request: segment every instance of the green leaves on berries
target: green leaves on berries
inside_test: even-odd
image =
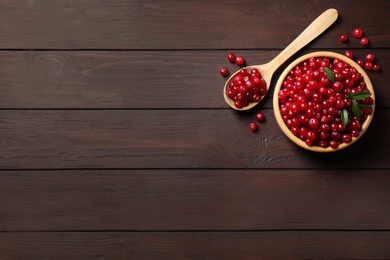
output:
[[[348,93],[348,97],[352,102],[352,111],[355,116],[359,118],[363,115],[363,113],[362,109],[371,109],[373,108],[369,105],[363,104],[356,102],[365,99],[371,96],[372,94],[370,93],[361,91],[361,92],[354,93],[350,92]],[[346,109],[342,109],[340,115],[342,124],[345,126],[348,124],[348,112]]]
[[[346,126],[348,123],[348,113],[346,109],[342,109],[341,112],[340,117],[341,115],[341,121],[344,126]]]
[[[355,100],[362,100],[371,96],[371,93],[365,92],[361,92],[363,91],[355,93],[354,94],[351,92],[349,92],[348,97],[349,99],[353,101],[353,100],[357,101]]]
[[[352,111],[355,116],[359,118],[361,117],[363,113],[361,109],[358,105],[354,99],[352,102]]]
[[[335,82],[335,79],[333,71],[327,67],[325,67],[324,70],[325,74],[327,77],[331,82]]]
[[[362,100],[371,96],[373,94],[366,92],[361,92],[363,91],[355,93],[349,92],[348,97],[352,102],[352,111],[355,116],[359,118],[361,117],[363,113],[362,109],[371,109],[373,108],[369,105],[363,104],[356,102]],[[348,113],[346,109],[341,110],[341,120],[343,125],[346,126],[348,122]]]

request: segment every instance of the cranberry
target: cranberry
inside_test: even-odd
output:
[[[361,38],[360,43],[360,44],[364,46],[368,45],[369,41],[368,42],[368,38],[365,37]]]
[[[356,130],[360,130],[361,126],[362,125],[358,122],[360,121],[354,120],[353,119],[350,123],[350,125],[351,129]]]
[[[357,62],[357,64],[361,67],[365,66],[364,65],[364,61],[362,59],[358,59]]]
[[[314,80],[310,80],[308,86],[309,84],[309,88],[312,89],[317,89],[318,83],[318,82]]]
[[[337,99],[336,103],[335,104],[335,108],[341,110],[343,107],[344,109],[344,100],[342,99]]]
[[[341,42],[346,42],[348,40],[348,36],[344,33],[345,34],[341,34],[339,39],[340,39]]]
[[[287,98],[288,94],[286,93],[288,92],[283,89],[281,89],[278,93],[278,97],[282,100],[288,99]]]
[[[249,127],[251,131],[255,132],[258,128],[257,124],[253,122],[251,123],[250,123]]]
[[[362,37],[363,33],[362,29],[359,28],[355,28],[353,31],[353,35],[354,37],[359,39],[360,38]]]
[[[344,87],[342,82],[338,81],[337,81],[332,84],[332,88],[335,92],[339,92],[342,91],[343,87]],[[333,101],[333,98],[332,99]]]
[[[320,140],[319,144],[320,146],[320,147],[324,148],[328,147],[328,142],[325,140]]]
[[[364,65],[364,69],[367,70],[372,70],[373,69],[373,65],[372,62],[366,62]]]
[[[380,66],[377,64],[373,64],[373,65],[372,69],[377,72],[378,71],[380,70]]]
[[[231,63],[235,62],[236,58],[236,55],[234,53],[230,53],[228,56],[229,63],[230,61]]]
[[[244,60],[243,56],[237,56],[235,60],[236,64],[240,66],[241,66],[245,64],[245,58]]]
[[[261,96],[258,94],[254,94],[253,97],[253,102],[259,102],[261,100]]]
[[[336,149],[338,146],[338,142],[334,140],[332,140],[329,142],[329,146],[334,149]]]
[[[306,139],[307,132],[308,134],[308,129],[305,127],[300,127],[299,131],[300,135],[304,136]]]
[[[263,113],[262,112],[258,112],[256,115],[256,120],[259,122],[263,122],[265,119],[265,117]]]
[[[220,69],[220,74],[225,77],[229,74],[229,72],[227,68],[224,67]]]
[[[310,118],[308,121],[308,126],[312,129],[317,129],[319,126],[319,120],[317,118],[313,117],[314,118]]]
[[[344,55],[349,58],[352,59],[353,59],[354,55],[352,51],[348,50],[344,52],[346,53]]]
[[[316,139],[316,134],[315,132],[311,130],[312,131],[308,131],[306,135],[306,139],[312,141],[314,141],[315,137]]]
[[[365,60],[368,62],[373,62],[375,58],[374,54],[370,53],[369,53],[365,56]]]
[[[344,143],[348,143],[352,141],[352,138],[350,134],[346,133],[342,135],[342,139]]]
[[[236,108],[242,108],[243,106],[242,102],[238,101],[235,101],[234,104]]]

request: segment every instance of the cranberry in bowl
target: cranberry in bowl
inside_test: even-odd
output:
[[[356,63],[344,55],[332,52],[315,52],[300,57],[290,64],[282,73],[275,87],[273,99],[274,114],[277,122],[284,134],[293,142],[303,148],[317,152],[332,152],[341,150],[353,144],[365,133],[373,118],[375,107],[375,98],[373,86],[366,72]]]

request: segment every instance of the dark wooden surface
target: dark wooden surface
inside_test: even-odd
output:
[[[389,84],[390,52],[389,1],[192,1],[170,0],[127,1],[3,0],[0,6],[0,259],[334,259],[390,259],[390,88]],[[233,72],[237,67],[227,62],[226,56],[231,51],[244,56],[249,64],[266,63],[274,57],[323,11],[333,7],[339,11],[339,18],[331,28],[293,57],[319,50],[342,52],[350,48],[359,58],[372,51],[383,69],[379,73],[369,72],[377,98],[375,117],[367,133],[353,146],[337,153],[325,154],[311,153],[292,144],[279,129],[273,116],[272,104],[273,86],[264,101],[252,111],[241,113],[229,109],[223,100],[222,89],[225,79],[218,74],[219,67],[226,66]],[[257,133],[251,133],[248,126],[257,111],[263,111],[267,117]],[[354,27],[362,27],[371,44],[363,48],[351,34]],[[347,33],[351,39],[345,45],[337,39],[341,33]],[[274,75],[274,84],[287,62]]]

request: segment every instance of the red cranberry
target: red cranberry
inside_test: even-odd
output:
[[[265,119],[265,117],[263,113],[262,112],[258,112],[256,115],[256,120],[259,122],[263,122]]]
[[[355,28],[353,31],[353,35],[354,37],[359,39],[360,38],[362,37],[363,33],[362,29],[359,28]]]
[[[366,62],[364,65],[364,69],[367,70],[372,70],[373,69],[373,65],[372,62]]]
[[[316,139],[316,134],[315,132],[311,130],[312,131],[308,131],[306,135],[306,139],[312,141],[314,141],[315,137]]]
[[[352,141],[352,138],[350,134],[346,133],[342,135],[342,139],[344,143],[348,143]]]
[[[368,62],[373,62],[375,58],[374,54],[370,53],[369,53],[365,56],[365,60]]]
[[[258,128],[257,124],[253,122],[251,123],[250,123],[249,127],[252,132],[253,130],[253,132],[257,130]]]
[[[319,126],[319,120],[317,118],[313,117],[314,118],[310,118],[308,121],[308,126],[312,129],[317,129]]]
[[[361,67],[365,66],[364,65],[364,61],[362,59],[358,59],[357,62],[357,64]]]
[[[338,146],[338,142],[334,140],[332,140],[329,142],[329,146],[334,149],[336,149]]]
[[[236,64],[240,66],[241,66],[245,64],[245,58],[244,60],[243,56],[237,56],[235,60]]]
[[[287,98],[288,94],[286,93],[288,92],[283,89],[281,89],[278,93],[278,97],[282,100],[288,99]]]
[[[360,44],[364,46],[368,45],[369,41],[368,42],[368,38],[365,37],[361,38],[360,43]]]
[[[238,101],[235,101],[234,104],[236,108],[242,108],[243,106],[242,102]]]
[[[377,64],[373,64],[373,65],[372,69],[376,72],[378,72],[380,70],[380,66]]]
[[[346,53],[344,55],[349,58],[352,59],[353,59],[354,55],[352,51],[348,50],[344,52]]]
[[[344,33],[345,34],[341,34],[339,39],[340,39],[341,42],[346,42],[348,40],[348,36]]]
[[[224,67],[220,69],[220,74],[225,77],[229,74],[229,72],[227,68]]]
[[[236,58],[236,55],[234,53],[230,53],[228,56],[229,63],[230,61],[231,63],[235,62]]]

